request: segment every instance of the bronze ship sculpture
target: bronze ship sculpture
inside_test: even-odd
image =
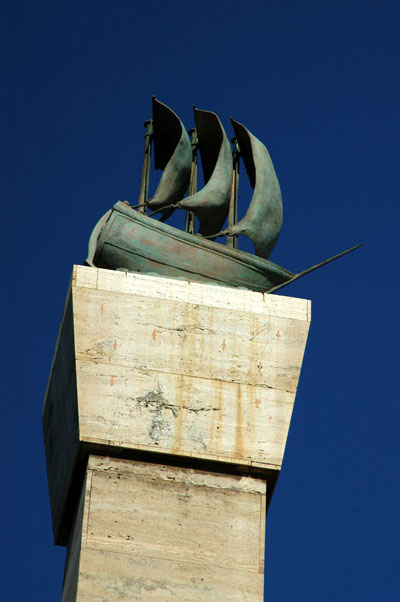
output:
[[[215,113],[194,108],[195,128],[191,130],[191,141],[180,118],[166,105],[153,96],[153,119],[146,122],[145,149],[141,184],[138,204],[134,206],[119,201],[97,223],[90,237],[86,265],[110,269],[123,270],[242,288],[260,292],[274,292],[305,274],[355,249],[358,245],[304,271],[296,274],[272,262],[268,258],[278,238],[282,225],[282,203],[279,183],[268,150],[243,124],[231,119],[235,135],[233,139],[233,151],[220,120]],[[243,162],[254,192],[246,214],[237,222],[238,185],[240,157]],[[151,151],[154,147],[154,167],[163,171],[155,194],[148,199]],[[186,211],[185,232],[164,222],[178,209]],[[256,255],[237,249],[238,235],[246,235],[253,243]],[[197,192],[197,154],[199,150],[204,178],[204,187]],[[226,236],[226,245],[214,241],[218,236]],[[159,220],[154,218],[154,214],[160,214]],[[227,228],[222,229],[227,217]],[[195,233],[196,219],[199,227]]]

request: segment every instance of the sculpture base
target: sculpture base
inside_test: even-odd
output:
[[[72,520],[76,510],[89,453],[201,469],[228,474],[246,474],[267,478],[269,497],[281,466],[310,320],[310,301],[152,276],[75,266],[50,375],[43,413],[43,422],[55,543],[65,546],[70,538]]]
[[[82,602],[134,600],[161,602],[176,600],[192,602],[263,600],[263,586],[266,486],[264,480],[140,462],[90,455],[80,501],[69,545],[62,602]]]

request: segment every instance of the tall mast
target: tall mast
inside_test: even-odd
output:
[[[148,198],[149,190],[149,181],[151,161],[151,152],[153,129],[153,120],[152,119],[145,121],[144,126],[146,127],[145,142],[144,157],[140,189],[138,205],[139,207],[139,212],[146,213],[146,206]]]
[[[198,172],[197,155],[198,141],[196,128],[192,128],[189,132],[191,136],[192,160],[190,179],[189,185],[188,196],[191,196],[197,192],[197,170]],[[189,210],[186,212],[185,231],[191,234],[195,234],[195,214]]]
[[[232,185],[228,217],[228,228],[231,228],[237,222],[238,202],[239,171],[240,165],[240,151],[238,141],[236,137],[233,137],[231,141],[233,145],[233,170]],[[231,237],[227,237],[226,242],[226,246],[237,249],[238,245],[237,234]]]

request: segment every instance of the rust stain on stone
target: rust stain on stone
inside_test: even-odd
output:
[[[255,405],[258,409],[260,405],[260,400],[261,399],[257,398],[255,400]]]
[[[226,342],[224,338],[222,344],[222,348],[223,352],[225,350],[227,345],[226,346]]]
[[[104,306],[105,305],[101,304],[100,311],[100,315],[103,316]]]
[[[114,340],[113,347],[114,351],[116,351],[117,347],[117,342],[115,338]]]
[[[152,336],[153,340],[156,340],[156,333],[157,335],[155,327],[152,333]]]
[[[276,333],[276,338],[279,342],[279,340],[281,336],[279,329],[278,329]]]
[[[114,386],[115,382],[115,380],[113,379],[117,378],[117,375],[110,375],[110,386]]]
[[[244,446],[245,428],[243,412],[242,403],[242,393],[241,384],[237,383],[237,397],[236,402],[237,406],[236,411],[236,419],[235,454],[237,457],[244,458]]]
[[[216,412],[212,412],[211,423],[211,429],[210,433],[211,437],[214,437],[214,443],[216,451],[220,451],[221,440],[223,431],[223,414],[222,410],[223,406],[223,386],[222,381],[216,381],[215,385],[215,389],[217,406],[218,410]]]
[[[260,372],[262,368],[262,363],[260,359],[257,364],[257,368],[259,372]]]
[[[184,400],[183,396],[185,385],[185,379],[183,374],[177,375],[176,386],[176,403],[179,408],[178,412],[173,423],[174,433],[174,440],[172,443],[172,449],[175,451],[181,450],[183,446],[182,433],[182,423],[183,415],[182,408],[184,404]]]

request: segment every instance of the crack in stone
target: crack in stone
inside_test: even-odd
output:
[[[182,410],[186,410],[190,412],[198,413],[202,412],[219,411],[219,408],[211,407],[200,407],[198,408],[194,407],[184,406],[183,405]]]

